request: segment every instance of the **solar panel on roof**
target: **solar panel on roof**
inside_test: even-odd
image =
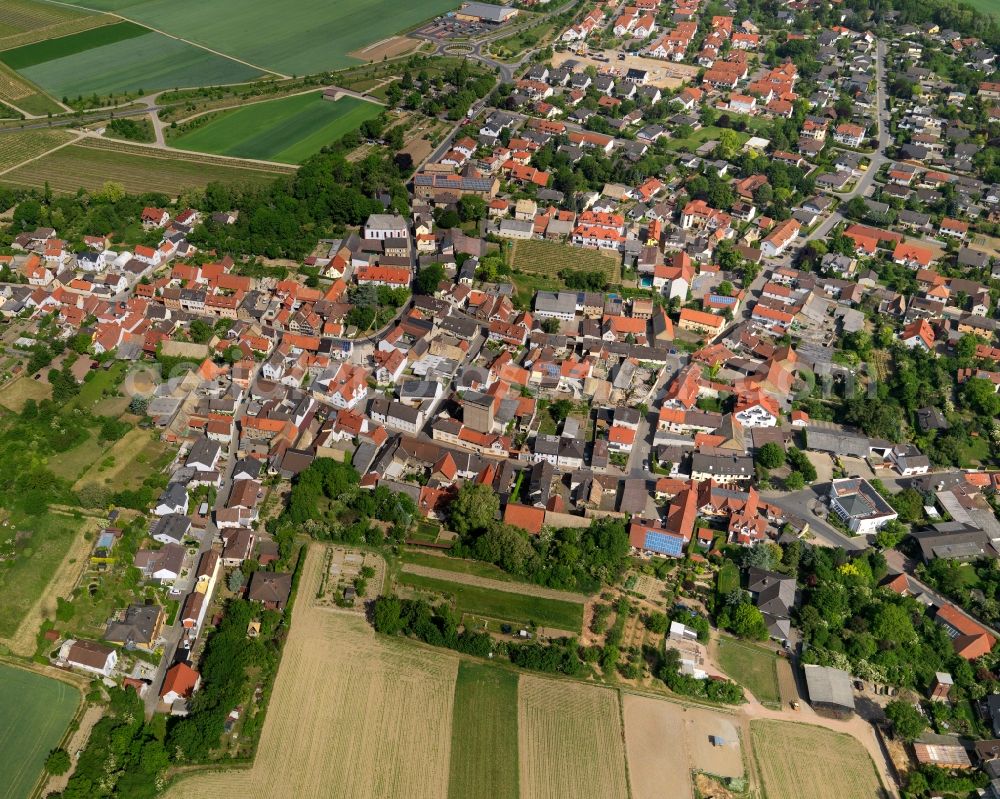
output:
[[[679,556],[682,552],[683,540],[677,537],[669,535],[661,532],[647,531],[645,538],[645,547],[646,549],[664,554]]]

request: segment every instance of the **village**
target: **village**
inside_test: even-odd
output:
[[[766,643],[806,689],[776,695],[785,713],[798,713],[800,697],[819,714],[863,718],[893,741],[876,769],[904,783],[929,765],[1000,798],[1000,691],[997,676],[999,525],[1000,328],[1000,89],[994,45],[937,24],[895,26],[891,35],[804,15],[805,2],[741,20],[735,0],[637,0],[589,5],[461,121],[411,175],[406,215],[389,194],[375,198],[382,209],[322,240],[302,262],[199,248],[199,231],[239,229],[242,212],[162,203],[142,207],[125,238],[33,224],[22,203],[3,218],[10,232],[0,255],[1,382],[42,386],[114,375],[110,390],[168,453],[150,501],[129,508],[102,495],[84,586],[132,579],[128,603],[113,608],[101,635],[72,636],[72,616],[46,624],[36,655],[49,664],[136,691],[147,713],[186,717],[202,686],[200,662],[232,599],[251,603],[246,637],[273,640],[295,592],[299,540],[330,517],[291,526],[299,481],[331,461],[354,472],[360,492],[407,497],[399,520],[380,515],[379,540],[427,553],[431,565],[455,545],[470,559],[482,530],[514,530],[542,553],[555,532],[624,524],[631,572],[676,585],[661,642],[684,678],[726,680],[700,624]],[[954,649],[909,667],[881,655],[896,639],[846,599],[834,625],[820,580],[877,595],[881,607],[906,608],[905,627],[923,656],[943,639]],[[336,605],[363,605],[365,580],[383,570],[370,538],[350,539],[343,523],[339,540],[361,548],[335,557],[366,566],[329,594]],[[518,15],[473,2],[453,20],[429,26],[422,35],[445,39],[463,22],[475,34],[518,23]],[[515,618],[484,629],[497,640],[560,641],[562,627]],[[31,357],[57,341],[76,353],[56,379]],[[240,720],[259,711],[243,704],[231,707],[225,731],[236,752]],[[481,528],[456,526],[457,509],[490,511]],[[680,562],[698,569],[698,581],[668,578]],[[626,680],[650,681],[633,652]],[[920,724],[897,704],[904,688]],[[581,632],[607,648],[590,623]]]

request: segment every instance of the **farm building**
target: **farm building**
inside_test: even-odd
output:
[[[804,665],[804,671],[810,703],[816,712],[836,718],[847,718],[855,712],[855,705],[850,675],[843,670],[815,665]]]

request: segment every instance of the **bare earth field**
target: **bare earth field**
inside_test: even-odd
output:
[[[755,720],[751,724],[754,755],[763,785],[763,795],[769,799],[794,796],[807,796],[813,799],[880,799],[884,794],[872,761],[858,741],[850,736],[808,724]]]
[[[522,675],[519,684],[518,709],[521,799],[590,799],[626,799],[628,792],[617,692],[581,684]]]
[[[739,739],[734,721],[727,715],[710,710],[690,707],[655,699],[626,694],[623,698],[625,737],[633,799],[655,799],[662,796],[692,797],[691,770],[700,770],[724,777],[742,777],[744,772]],[[727,743],[723,746],[713,746],[708,739],[710,735],[721,736]]]
[[[308,555],[292,624],[254,765],[248,770],[196,774],[179,780],[166,795],[172,799],[215,799],[220,796],[239,796],[247,799],[328,798],[373,799],[447,798],[448,789],[452,709],[458,657],[377,636],[358,616],[315,606],[324,549],[314,546]]]
[[[0,405],[19,413],[29,399],[38,400],[51,398],[51,386],[43,380],[36,381],[27,376],[18,378],[0,390]]]
[[[371,62],[381,61],[385,58],[391,59],[411,53],[421,45],[421,41],[404,36],[395,36],[375,43],[364,48],[347,53],[350,57]]]

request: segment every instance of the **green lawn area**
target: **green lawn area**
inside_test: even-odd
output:
[[[178,149],[298,164],[347,133],[357,129],[365,121],[377,117],[383,110],[381,106],[351,97],[343,97],[335,102],[324,99],[322,91],[257,103],[221,113],[206,123],[172,140],[170,144]]]
[[[718,140],[719,134],[725,129],[714,126],[705,126],[694,132],[689,137],[679,138],[671,138],[667,139],[667,145],[670,149],[688,152],[693,152],[708,140]],[[739,132],[734,131],[740,139],[741,146],[751,137],[751,133]]]
[[[101,95],[143,90],[147,92],[196,85],[213,85],[243,81],[261,75],[260,70],[131,23],[124,22],[20,47],[0,53],[0,60],[34,83],[57,97],[73,97],[95,93]]]
[[[965,467],[971,467],[989,462],[991,458],[991,453],[989,441],[982,437],[979,437],[970,439],[968,444],[960,448],[961,461],[960,466]]]
[[[349,53],[380,41],[460,5],[457,0],[323,0],[215,0],[81,0],[81,5],[101,11],[119,11],[129,18],[262,67],[289,75],[312,73],[359,63]]]
[[[488,665],[462,661],[459,666],[454,698],[448,799],[478,799],[487,795],[493,799],[516,799],[519,795],[518,727],[518,674]]]
[[[51,511],[40,516],[28,516],[17,514],[2,517],[8,524],[3,529],[4,541],[0,543],[5,553],[12,547],[16,553],[13,558],[0,563],[0,595],[4,598],[0,605],[0,637],[10,637],[17,629],[26,614],[35,604],[48,584],[79,532],[82,522]],[[9,545],[5,539],[13,539],[17,542]]]
[[[459,612],[477,615],[521,625],[533,622],[540,626],[552,627],[577,633],[582,629],[583,617],[583,605],[579,603],[524,595],[516,593],[472,586],[401,572],[398,580],[401,584],[423,591],[445,595],[453,599]]]
[[[402,562],[433,568],[492,579],[510,582],[517,582],[513,576],[494,565],[480,561],[444,556],[438,556],[419,551],[405,550],[402,554]]]
[[[69,403],[69,407],[74,407],[86,410],[93,411],[104,397],[105,393],[110,393],[117,384],[126,370],[125,362],[117,361],[108,369],[99,368],[93,372],[93,376],[82,385],[79,394]]]
[[[80,693],[67,683],[14,667],[0,664],[0,795],[6,799],[27,799],[42,771],[48,752],[59,745],[80,701]]]
[[[729,637],[721,637],[719,641],[719,665],[728,676],[748,689],[764,705],[780,706],[780,697],[776,669],[777,655],[761,647],[745,643]]]
[[[978,12],[982,14],[991,14],[996,19],[1000,19],[1000,7],[995,0],[961,0],[964,4],[972,6]]]

